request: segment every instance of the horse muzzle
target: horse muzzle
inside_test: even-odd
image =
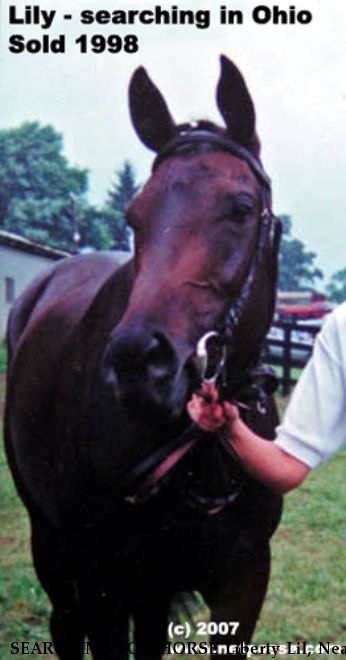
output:
[[[169,417],[175,417],[182,412],[186,397],[187,387],[187,378],[184,369],[179,369],[179,359],[176,351],[172,344],[165,334],[155,328],[142,328],[129,330],[122,328],[111,335],[102,360],[102,369],[103,379],[113,388],[116,399],[134,414],[153,413],[160,416]]]

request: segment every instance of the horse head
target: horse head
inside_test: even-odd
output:
[[[204,120],[190,125],[176,125],[161,94],[141,67],[132,76],[129,90],[130,108],[133,125],[142,142],[156,153],[152,175],[127,209],[127,221],[135,233],[135,279],[126,312],[111,334],[103,360],[108,380],[112,381],[117,397],[135,412],[140,410],[177,418],[183,412],[187,398],[197,381],[194,359],[197,342],[208,332],[216,329],[227,334],[229,382],[239,379],[239,373],[257,357],[273,314],[276,271],[276,251],[273,245],[270,185],[259,160],[260,144],[256,134],[254,105],[241,73],[227,58],[221,57],[221,76],[217,88],[217,104],[225,122],[224,129]]]

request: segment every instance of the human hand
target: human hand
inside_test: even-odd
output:
[[[217,389],[213,383],[203,383],[201,389],[201,396],[197,393],[193,394],[192,398],[187,405],[187,410],[192,420],[202,429],[209,432],[214,432],[226,425],[230,427],[230,432],[233,423],[239,419],[239,413],[236,406],[228,402],[220,403]]]

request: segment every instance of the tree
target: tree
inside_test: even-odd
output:
[[[108,192],[108,198],[106,206],[109,212],[109,229],[114,241],[114,245],[128,251],[129,247],[130,230],[126,223],[125,215],[125,211],[130,201],[139,190],[139,186],[136,182],[136,177],[133,165],[127,159],[121,168],[116,173],[116,179],[112,186]]]
[[[1,182],[0,199],[0,228],[20,234],[32,240],[66,248],[72,248],[74,228],[71,213],[71,199],[77,205],[86,205],[83,199],[87,189],[87,170],[69,165],[67,160],[62,153],[63,144],[62,137],[52,126],[41,126],[36,122],[25,123],[18,128],[0,131],[0,178]]]
[[[106,250],[110,248],[113,242],[112,237],[108,228],[108,216],[106,211],[102,208],[91,205],[85,201],[79,201],[71,204],[71,226],[73,226],[77,235],[75,243],[75,248],[85,248]]]
[[[92,206],[87,206],[81,213],[78,220],[78,229],[80,236],[81,245],[94,247],[98,249],[106,249],[129,250],[129,243],[127,235],[127,227],[123,219],[119,213],[107,206],[99,208]]]
[[[338,303],[340,303],[346,300],[346,268],[343,268],[332,275],[331,280],[326,287],[328,295],[330,299]]]
[[[282,290],[297,290],[314,286],[316,279],[323,279],[323,272],[315,266],[316,253],[308,251],[303,243],[298,239],[292,237],[292,222],[290,216],[284,215],[279,219],[281,219],[283,226],[283,233],[279,256],[279,288]]]
[[[130,161],[125,160],[122,167],[116,173],[116,180],[112,185],[108,193],[108,204],[113,208],[123,213],[131,199],[135,196],[139,189],[139,186],[136,182],[136,177],[134,168]]]

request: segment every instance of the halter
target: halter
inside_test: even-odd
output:
[[[202,145],[227,152],[246,162],[260,184],[262,201],[259,227],[256,247],[247,273],[238,296],[225,314],[222,325],[218,330],[211,330],[199,340],[196,350],[197,365],[201,379],[215,382],[221,376],[223,389],[227,389],[226,361],[232,349],[235,328],[239,323],[249,300],[253,283],[258,269],[263,260],[268,239],[272,242],[274,258],[276,260],[281,234],[281,221],[272,213],[271,200],[271,182],[260,162],[249,150],[233,141],[228,136],[219,133],[211,126],[206,130],[202,122],[195,125],[183,125],[178,128],[178,134],[165,145],[155,159],[153,165],[153,172],[165,160],[171,157],[195,152],[195,146]],[[167,445],[162,446],[131,471],[126,481],[126,485],[132,492],[135,484],[135,493],[125,497],[126,501],[136,504],[147,500],[158,492],[161,480],[185,455],[204,433],[192,422],[185,432]],[[256,379],[261,380],[265,375],[265,369],[258,367],[246,373],[246,379],[250,385],[250,398],[255,399],[257,403],[257,410],[263,414],[263,400],[266,396],[264,386],[256,386]],[[220,498],[205,498],[194,495],[194,499],[199,501],[200,506],[212,513],[235,501],[242,490],[242,482],[230,495]],[[207,378],[209,356],[208,351],[208,340],[212,337],[217,337],[222,345],[220,358],[211,376]],[[219,441],[236,462],[238,459],[233,449],[220,432]],[[276,269],[274,273],[274,281],[277,275]],[[273,389],[273,380],[269,386]]]

